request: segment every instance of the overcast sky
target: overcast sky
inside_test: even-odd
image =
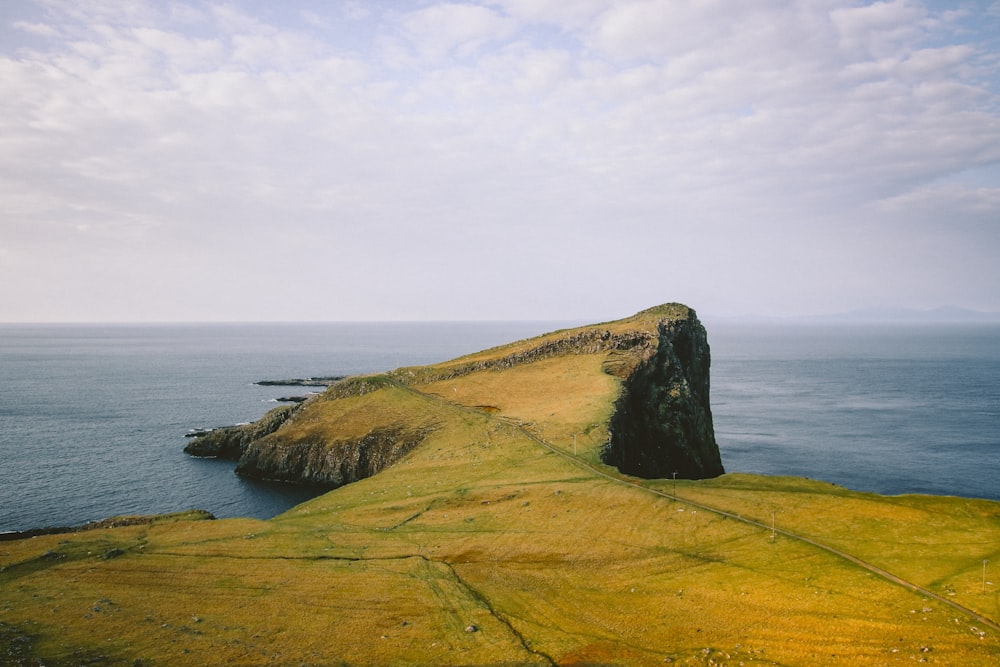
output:
[[[666,301],[684,301],[705,317],[812,314],[882,306],[929,308],[945,305],[1000,311],[1000,2],[785,0],[483,0],[479,2],[0,0],[0,321],[164,321],[545,319],[608,320]]]

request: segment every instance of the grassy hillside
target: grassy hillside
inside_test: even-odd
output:
[[[370,478],[337,489],[270,521],[169,518],[153,523],[46,536],[0,544],[0,664],[95,665],[427,665],[897,664],[1000,665],[1000,603],[995,585],[983,585],[983,559],[1000,568],[1000,503],[920,496],[885,498],[808,480],[735,474],[698,482],[630,479],[599,462],[620,377],[608,372],[630,362],[614,352],[563,352],[500,368],[490,363],[539,347],[536,338],[434,366],[367,378],[364,392],[333,389],[290,424],[302,438],[339,437],[389,425],[425,431],[424,440],[395,465]],[[684,317],[687,310],[673,306],[600,326],[615,331],[649,330],[663,316]],[[552,341],[580,332],[551,333]]]

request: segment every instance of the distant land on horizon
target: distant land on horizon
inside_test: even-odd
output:
[[[856,323],[1000,323],[1000,312],[982,311],[952,306],[944,306],[931,309],[921,309],[894,307],[875,307],[859,309],[843,312],[812,315],[770,316],[755,316],[751,315],[731,317],[704,318],[709,321],[717,320],[721,322],[752,321],[778,323],[814,323],[821,324]]]
[[[988,312],[952,306],[943,306],[936,308],[924,310],[907,308],[869,308],[853,310],[848,312],[797,318],[816,321],[896,322],[1000,322],[1000,312]]]

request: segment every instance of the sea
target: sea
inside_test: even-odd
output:
[[[308,387],[260,386],[256,381],[357,374],[432,363],[584,322],[461,322],[457,323],[395,323],[56,325],[2,324],[0,334],[0,532],[80,524],[116,515],[166,513],[198,508],[222,517],[270,518],[317,494],[313,488],[248,480],[235,476],[233,462],[191,458],[182,452],[190,431],[256,420],[282,398],[316,391]],[[857,490],[889,494],[924,493],[1000,500],[1000,324],[817,324],[708,321],[712,357],[712,407],[716,434],[726,471],[809,477]]]

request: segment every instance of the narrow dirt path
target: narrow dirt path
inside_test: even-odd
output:
[[[850,562],[892,583],[908,589],[913,592],[944,604],[966,615],[996,632],[1000,632],[1000,623],[928,589],[906,580],[884,569],[853,555],[836,548],[790,531],[769,526],[762,522],[649,487],[633,478],[603,470],[580,457],[563,450],[533,433],[517,421],[497,416],[475,408],[452,402],[439,395],[426,393],[392,379],[393,385],[431,401],[439,402],[460,410],[472,412],[515,429],[540,446],[598,477],[633,487],[654,495],[684,503],[690,506],[760,528],[809,545]]]

